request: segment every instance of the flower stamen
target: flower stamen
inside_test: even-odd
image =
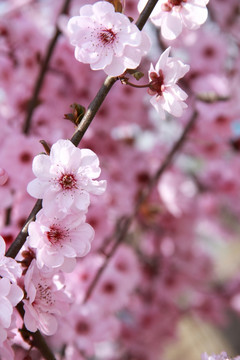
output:
[[[58,181],[64,191],[65,190],[77,189],[77,181],[74,175],[72,174],[62,174],[62,175]]]
[[[104,29],[104,31],[103,29],[99,35],[99,40],[104,44],[102,45],[107,45],[111,44],[115,41],[116,37],[116,33],[114,33],[112,29]]]

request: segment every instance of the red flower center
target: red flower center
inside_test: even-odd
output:
[[[47,232],[47,237],[50,243],[53,244],[53,245],[58,243],[66,237],[66,232],[62,229],[56,226],[57,225],[54,225],[50,226],[50,231]]]
[[[99,38],[100,40],[103,44],[104,45],[112,44],[115,40],[116,38],[116,33],[114,33],[112,29],[104,29],[104,31],[103,29],[99,35]]]
[[[63,190],[70,190],[74,188],[75,189],[77,189],[77,181],[74,175],[72,174],[62,174],[62,175],[58,181],[61,186]]]
[[[187,0],[168,0],[166,3],[162,4],[161,9],[162,7],[162,11],[165,11],[170,12],[174,6],[181,6],[182,1],[183,2],[187,2]]]
[[[152,81],[151,82],[149,86],[149,88],[152,96],[155,92],[156,93],[160,96],[161,96],[164,89],[164,78],[163,71],[161,70],[159,70],[159,76],[158,74],[154,72],[150,73],[150,77]]]

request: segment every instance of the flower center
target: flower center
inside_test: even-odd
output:
[[[162,4],[161,9],[162,7],[162,11],[165,11],[170,12],[174,6],[181,6],[182,1],[183,2],[187,2],[187,0],[168,0],[166,3]]]
[[[115,41],[116,37],[116,33],[114,33],[112,29],[104,29],[104,31],[103,29],[99,35],[99,37],[100,41],[104,44],[102,45],[107,45],[111,44]]]
[[[86,321],[82,320],[80,320],[76,325],[76,332],[80,334],[86,334],[90,331],[90,327],[88,323]]]
[[[158,74],[154,72],[150,73],[150,77],[152,81],[151,82],[149,86],[149,88],[152,92],[156,93],[160,96],[161,96],[163,91],[164,91],[164,78],[163,71],[161,70],[159,70],[159,76]]]
[[[54,245],[62,241],[66,236],[67,235],[65,231],[64,230],[60,228],[55,225],[51,225],[50,227],[50,231],[46,232],[47,236],[48,239],[50,243]]]
[[[62,175],[58,181],[61,186],[63,190],[70,190],[74,188],[75,189],[77,189],[77,181],[74,175],[72,174],[62,174]]]
[[[49,285],[40,283],[38,283],[37,288],[37,296],[36,296],[40,302],[45,304],[46,305],[52,305],[54,304],[54,300],[52,297],[52,293],[50,288]],[[35,301],[36,305],[38,302],[39,301]]]

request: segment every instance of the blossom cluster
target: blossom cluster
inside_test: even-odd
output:
[[[124,14],[115,12],[109,1],[88,4],[83,0],[71,4],[69,12],[73,17],[68,26],[68,37],[61,36],[57,41],[32,118],[29,129],[23,131],[29,104],[51,35],[51,30],[59,9],[59,1],[43,2],[20,2],[9,0],[4,7],[12,6],[0,24],[0,74],[1,86],[0,101],[1,139],[0,156],[0,226],[7,248],[22,228],[35,201],[25,190],[28,183],[28,191],[33,197],[42,199],[43,207],[29,227],[28,239],[24,250],[18,258],[25,267],[20,283],[25,293],[23,300],[25,313],[24,324],[28,330],[34,332],[38,329],[48,336],[47,341],[57,358],[68,360],[82,360],[90,357],[99,360],[145,359],[165,358],[164,352],[170,341],[174,341],[179,323],[187,316],[201,319],[219,326],[224,324],[229,308],[238,317],[240,312],[239,275],[234,272],[223,279],[216,278],[215,263],[216,259],[215,250],[227,247],[226,240],[238,238],[240,208],[237,199],[240,191],[239,174],[239,98],[239,22],[236,10],[239,0],[225,2],[214,0],[209,1],[213,17],[200,29],[196,29],[206,20],[207,0],[170,1],[158,1],[153,14],[161,29],[148,26],[153,45],[148,55],[149,42],[143,32],[138,31],[126,14],[134,19],[138,17],[138,0],[124,1]],[[81,142],[82,149],[75,148],[68,139],[72,137],[73,126],[62,118],[74,100],[86,107],[94,97],[103,80],[103,71],[92,71],[101,69],[109,75],[119,77],[102,105]],[[15,317],[13,307],[24,295],[12,299],[8,281],[3,278],[3,301],[7,306],[6,318],[0,316],[0,331],[7,336],[0,350],[0,356],[5,360],[40,357],[39,351],[16,335],[13,342],[12,337],[22,325],[21,319]],[[168,155],[173,144],[197,107],[198,116],[175,160],[163,173],[148,198],[142,203],[126,236],[116,245],[122,224],[121,220],[133,212],[143,188],[149,185]],[[135,66],[149,78],[147,86],[141,89],[132,88],[128,83]],[[53,145],[49,155],[40,154],[39,138]],[[96,153],[99,157],[104,177],[108,182],[108,191],[101,197],[91,195],[104,193],[105,182],[95,180],[101,175]],[[203,355],[204,360],[228,359],[226,353],[218,355]],[[205,93],[213,95],[205,104],[199,100]],[[79,61],[75,61],[70,40],[76,48],[75,53]],[[162,117],[169,112],[167,121],[159,121],[159,113]],[[184,111],[187,92],[189,96],[188,110]],[[31,161],[36,179],[32,180]],[[9,285],[17,285],[13,277]],[[177,39],[169,41],[169,34]],[[75,17],[81,5],[80,16]]]
[[[33,159],[33,172],[36,178],[29,183],[27,189],[30,195],[42,200],[42,208],[38,213],[35,221],[30,223],[27,244],[34,253],[34,258],[25,275],[25,290],[27,295],[24,304],[25,313],[24,322],[27,329],[34,332],[39,328],[44,334],[51,335],[56,332],[57,324],[54,314],[59,315],[68,302],[67,296],[63,291],[63,286],[58,287],[61,282],[58,275],[58,271],[72,272],[76,264],[76,258],[85,256],[90,250],[95,231],[86,221],[86,215],[90,202],[90,194],[102,194],[106,187],[106,181],[95,180],[100,174],[99,161],[95,153],[88,149],[80,149],[74,146],[70,140],[59,140],[51,146],[50,155],[40,154]]]

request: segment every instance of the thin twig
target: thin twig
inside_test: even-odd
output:
[[[13,258],[15,258],[18,253],[25,242],[28,234],[28,226],[30,223],[31,222],[35,220],[36,215],[40,210],[42,207],[42,200],[38,199],[35,204],[28,218],[27,219],[25,224],[22,229],[17,236],[15,240],[11,245],[8,250],[6,254],[6,256]]]
[[[77,128],[71,139],[72,143],[76,146],[79,144],[82,138],[92,121],[103,102],[108,94],[112,87],[118,79],[113,77],[107,77],[104,82],[94,99],[90,104],[85,114]]]
[[[141,13],[138,19],[135,24],[140,29],[138,30],[142,30],[148,19],[150,15],[158,1],[159,0],[151,0],[149,1],[148,1],[145,7]]]
[[[33,93],[32,99],[31,99],[28,107],[28,111],[23,126],[23,133],[27,135],[29,133],[30,129],[32,116],[38,101],[38,97],[45,77],[45,75],[48,69],[48,65],[53,53],[55,47],[59,36],[61,33],[57,25],[55,31],[55,32],[53,37],[51,41],[48,46],[45,57],[42,63],[37,80],[36,79],[35,87]],[[61,10],[60,14],[66,14],[71,0],[65,0],[64,4]]]

